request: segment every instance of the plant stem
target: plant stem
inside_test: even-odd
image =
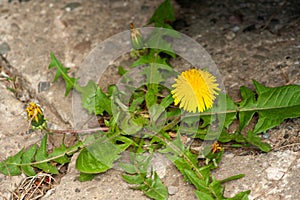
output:
[[[52,133],[64,134],[68,133],[71,134],[86,133],[84,134],[92,133],[98,131],[107,131],[110,129],[107,127],[100,127],[96,128],[81,130],[75,130],[71,129],[61,130],[52,130],[48,128],[45,130]]]

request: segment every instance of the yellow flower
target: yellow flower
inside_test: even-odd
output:
[[[216,82],[216,78],[208,72],[197,69],[191,69],[183,72],[175,79],[176,83],[172,85],[173,89],[171,92],[173,96],[175,105],[179,104],[179,107],[189,112],[196,112],[197,108],[200,113],[207,109],[211,108],[218,92],[220,89],[217,87],[219,86]]]
[[[215,141],[212,146],[211,152],[214,153],[222,150],[222,149],[218,142],[216,141]]]
[[[27,116],[29,120],[33,120],[34,119],[37,123],[39,119],[39,115],[43,115],[43,113],[41,109],[38,105],[33,102],[30,102],[28,107],[26,108]]]

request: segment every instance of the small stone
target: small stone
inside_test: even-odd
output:
[[[230,29],[235,33],[239,31],[240,29],[240,27],[239,26],[235,26]]]
[[[271,136],[270,135],[269,133],[265,133],[262,135],[263,139],[267,139]]]
[[[169,186],[168,189],[168,193],[171,195],[173,195],[177,193],[179,189],[177,188],[179,187],[173,186]]]
[[[48,91],[50,87],[50,83],[48,82],[39,82],[38,87],[38,93],[45,91]]]
[[[11,50],[9,45],[5,42],[1,44],[0,45],[0,54],[4,54],[10,51]]]
[[[68,12],[69,12],[75,9],[76,8],[81,6],[81,3],[77,2],[71,2],[73,3],[69,3],[65,6],[65,10]]]
[[[236,35],[234,32],[230,31],[225,34],[225,38],[230,41],[234,39]]]
[[[267,177],[268,180],[280,180],[284,174],[283,170],[279,168],[274,167],[270,167],[266,169]]]

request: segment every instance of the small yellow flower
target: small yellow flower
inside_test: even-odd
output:
[[[214,153],[218,151],[221,151],[222,149],[218,142],[216,141],[215,141],[212,146],[211,152]]]
[[[191,69],[183,72],[175,79],[176,83],[172,85],[173,89],[171,92],[173,96],[175,105],[179,104],[179,107],[189,112],[196,112],[197,108],[200,113],[207,109],[211,108],[218,92],[220,89],[217,87],[220,86],[216,82],[216,78],[208,72],[198,69]]]
[[[43,115],[43,113],[41,109],[36,103],[32,102],[30,102],[28,107],[26,108],[27,116],[29,120],[35,120],[37,123],[39,119],[39,115]]]

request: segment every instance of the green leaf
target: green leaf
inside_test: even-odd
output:
[[[138,173],[138,172],[135,166],[130,163],[119,163],[119,165],[126,173],[130,174],[134,174]]]
[[[24,149],[23,149],[18,152],[18,153],[13,156],[8,157],[5,161],[0,162],[0,172],[7,176],[11,176],[20,175],[21,173],[20,166],[19,168],[18,164],[21,164],[21,158],[24,152]]]
[[[149,24],[154,23],[156,27],[164,27],[166,23],[174,21],[175,19],[174,11],[170,0],[166,0],[157,8],[152,16],[149,21]],[[168,28],[170,28],[169,26]]]
[[[262,142],[260,136],[255,133],[256,132],[250,131],[247,134],[247,135],[245,139],[248,140],[246,141],[253,145],[258,147],[264,152],[269,152],[271,150],[271,146],[267,143],[266,142]]]
[[[228,200],[248,200],[249,199],[248,196],[250,194],[250,190],[246,190],[248,191],[244,191],[237,194],[233,197],[232,198],[228,198]]]
[[[150,87],[149,87],[146,93],[145,98],[147,108],[150,109],[155,103],[156,105],[157,100],[156,91],[155,91]]]
[[[31,163],[34,161],[34,157],[37,150],[37,145],[35,144],[30,147],[30,148],[26,150],[22,156],[22,163],[23,165],[21,167],[24,173],[28,176],[32,176],[36,175],[36,174],[32,166],[31,167]],[[27,165],[24,165],[25,164]]]
[[[169,95],[162,99],[161,103],[159,104],[165,109],[174,102],[174,100],[171,94],[169,94]]]
[[[237,111],[237,106],[229,96],[221,92],[218,95],[218,102],[214,104],[213,108],[209,109],[204,112],[200,113],[200,116],[203,121],[203,123],[200,127],[205,127],[213,123],[216,119],[215,113],[216,115],[217,113],[218,121],[223,122],[225,123],[220,125],[224,126],[224,127],[228,128],[231,123],[236,119]],[[224,104],[224,100],[226,104],[225,106]]]
[[[115,143],[118,144],[118,148],[119,148],[123,151],[124,151],[134,143],[133,140],[127,137],[123,136],[118,136],[116,139]]]
[[[149,176],[147,172],[150,162],[152,158],[152,156],[145,156],[140,154],[136,154],[131,152],[130,155],[130,163],[120,163],[120,167],[124,169],[126,173],[131,174],[129,175],[123,174],[122,176],[124,180],[128,183],[136,185],[132,188],[134,189],[141,190],[144,194],[153,199],[167,199],[168,197],[168,192],[167,188],[163,184],[157,173],[151,170],[151,174]]]
[[[142,176],[138,175],[130,175],[122,174],[122,177],[127,183],[132,184],[142,184],[144,182],[144,178]]]
[[[217,200],[218,199],[225,199],[223,195],[224,191],[223,186],[222,188],[221,182],[217,180],[213,177],[212,176],[212,181],[209,185],[210,189]]]
[[[110,116],[112,114],[111,105],[111,101],[98,85],[95,84],[94,81],[90,80],[86,86],[82,87],[78,86],[77,89],[81,94],[82,102],[82,106],[87,110],[89,114],[93,113],[97,115],[102,115],[105,110]]]
[[[244,174],[237,174],[239,175],[235,175],[219,181],[221,182],[222,183],[223,183],[238,179],[242,178],[246,175]]]
[[[128,111],[132,113],[137,110],[138,106],[139,106],[144,102],[145,98],[145,96],[139,96],[141,97],[134,98],[132,101],[131,105],[129,107]]]
[[[242,125],[246,124],[250,121],[249,118],[252,118],[248,115],[253,115],[253,111],[257,112],[259,116],[258,121],[254,129],[254,133],[261,133],[280,124],[284,120],[288,118],[295,118],[300,116],[300,86],[296,85],[290,85],[272,88],[266,87],[254,80],[254,84],[258,95],[257,99],[254,103],[253,100],[249,101],[243,101],[240,107],[240,115],[245,112],[242,117],[243,121]],[[243,89],[244,94],[245,93],[246,89]],[[250,96],[249,92],[246,93]],[[252,95],[250,99],[253,99]]]
[[[66,144],[61,144],[60,147],[53,149],[53,151],[49,156],[49,158],[57,157],[59,158],[54,159],[54,161],[62,165],[63,165],[70,162],[70,160],[67,156],[66,153],[67,155],[68,150],[65,145]]]
[[[241,101],[239,106],[240,108],[247,107],[255,107],[255,96],[254,92],[247,88],[243,86],[240,89],[241,95],[243,100]],[[246,127],[244,126],[247,126],[255,113],[255,110],[248,110],[250,111],[240,112],[239,115],[239,131],[240,131]]]
[[[195,193],[198,199],[201,200],[215,200],[214,196],[213,198],[212,195],[208,194],[198,190],[195,190]]]
[[[110,167],[106,165],[105,165],[99,161],[86,149],[82,149],[76,161],[76,167],[81,173],[85,173],[88,174],[95,173],[93,174],[104,172],[111,168]]]
[[[71,89],[75,87],[76,81],[79,80],[75,78],[71,78],[68,74],[67,75],[69,68],[64,67],[58,59],[57,61],[57,59],[52,52],[50,54],[51,60],[48,68],[50,69],[54,67],[56,68],[56,74],[54,80],[55,83],[57,81],[59,77],[61,77],[65,80],[66,88],[65,95],[66,97],[71,90]]]
[[[127,73],[127,69],[126,71],[122,66],[119,66],[118,69],[118,74],[122,76],[126,73]]]
[[[59,173],[56,167],[55,167],[49,163],[48,163],[44,161],[48,159],[47,148],[47,143],[48,133],[47,135],[46,133],[41,142],[40,148],[38,149],[37,150],[35,157],[36,162],[40,162],[39,163],[34,165],[34,167],[36,167],[42,170],[47,173],[56,174],[58,174]]]
[[[104,136],[101,137],[94,140],[97,140],[92,144],[83,149],[80,153],[76,161],[76,167],[80,172],[87,173],[99,173],[104,172],[113,167],[114,163],[120,156],[120,153],[124,150]],[[90,136],[93,137],[95,136]]]
[[[150,122],[150,126],[152,131],[159,132],[162,128],[164,125],[166,121],[166,115],[164,107],[158,104],[154,104],[149,108]]]
[[[196,188],[196,189],[206,193],[210,193],[209,187],[206,184],[206,182],[198,177],[197,176],[194,171],[186,169],[184,169],[184,172],[188,179]]]
[[[167,79],[164,77],[167,77],[170,71],[171,73],[172,69],[172,68],[165,64],[153,63],[155,64],[150,64],[150,65],[143,68],[142,70],[142,74],[146,76],[146,83],[153,84],[158,84],[162,83]]]
[[[163,53],[172,57],[173,58],[177,57],[176,56],[171,43],[166,40],[166,38],[179,38],[180,36],[176,31],[164,29],[154,29],[151,33],[146,40],[147,46],[152,49],[150,51],[150,56],[157,55],[160,53]],[[164,62],[167,62],[166,59],[163,59]],[[160,61],[159,61],[155,63],[160,63]]]
[[[83,182],[92,180],[97,174],[89,174],[83,173],[81,172],[79,177],[79,181]]]
[[[168,191],[165,185],[164,185],[159,177],[155,171],[154,174],[153,180],[150,181],[151,185],[151,186],[148,190],[144,191],[144,194],[153,199],[161,200],[168,199]]]

